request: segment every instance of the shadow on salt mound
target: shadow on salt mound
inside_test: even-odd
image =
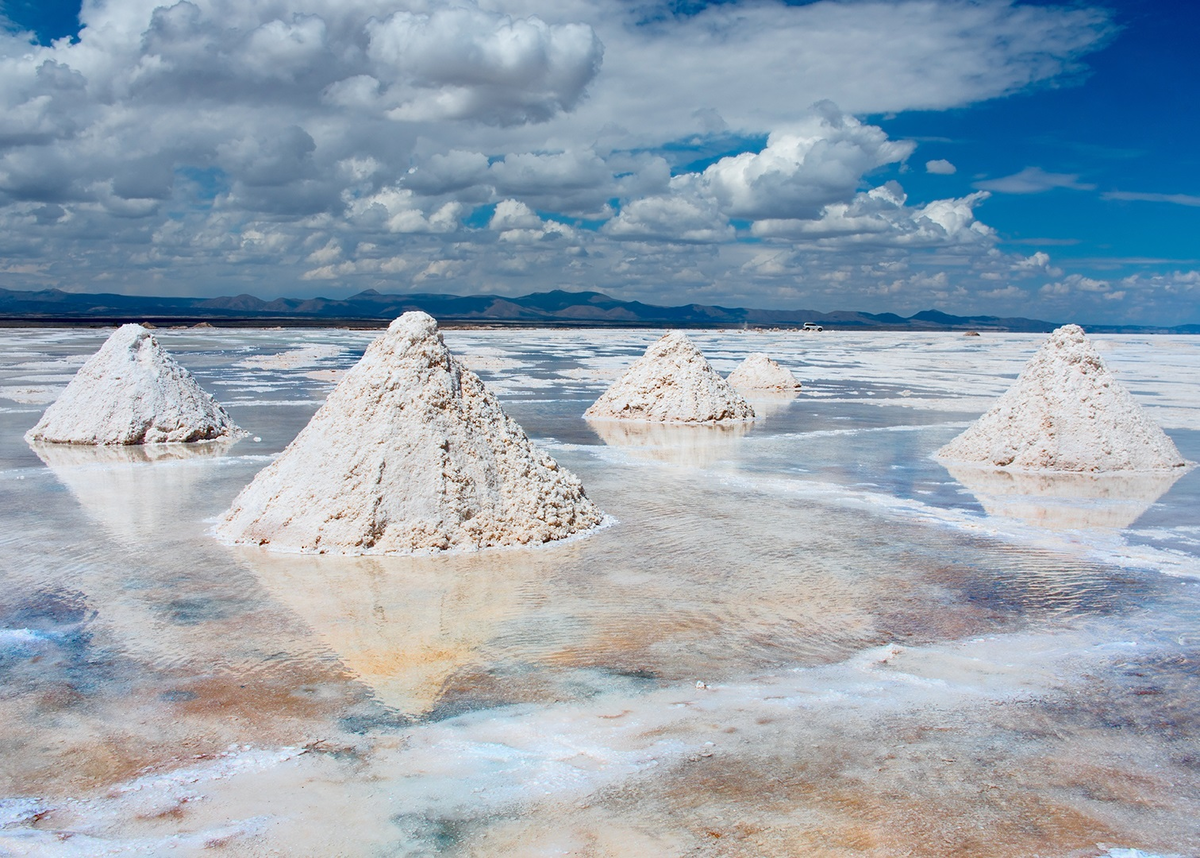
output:
[[[740,439],[750,431],[753,425],[749,422],[736,422],[701,424],[686,424],[608,419],[587,419],[587,424],[607,446],[627,448],[632,454],[641,459],[694,467],[703,467],[735,455]]]
[[[304,621],[338,657],[346,669],[372,690],[380,703],[417,718],[437,708],[453,675],[484,659],[480,651],[503,631],[506,622],[521,617],[524,595],[580,551],[574,542],[537,552],[510,550],[500,554],[471,552],[425,556],[282,555],[263,549],[246,549],[238,556],[274,598]]]
[[[1183,475],[1184,470],[1136,472],[1116,472],[1098,475],[1054,472],[1030,472],[943,462],[943,467],[977,498],[989,516],[1022,520],[1050,530],[1101,529],[1123,529],[1133,524]]]
[[[207,469],[189,466],[193,462],[218,458],[227,454],[235,439],[226,438],[201,443],[116,446],[101,446],[30,442],[29,446],[79,503],[87,515],[120,541],[132,544],[161,542],[164,534],[179,532],[186,510],[207,474]]]

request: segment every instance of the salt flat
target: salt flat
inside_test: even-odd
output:
[[[482,376],[529,435],[578,476],[615,525],[562,545],[419,557],[321,558],[223,546],[208,531],[239,490],[295,436],[372,336],[350,331],[155,331],[165,347],[219,399],[251,437],[192,455],[31,449],[20,437],[107,331],[0,331],[0,724],[0,853],[26,854],[867,855],[1187,855],[1200,853],[1200,635],[1200,470],[1163,481],[1041,486],[961,482],[930,457],[1009,386],[1043,338],[1035,335],[701,332],[689,334],[721,373],[755,350],[770,354],[804,383],[801,393],[732,433],[717,427],[636,427],[598,434],[581,413],[661,331],[446,331],[447,345]],[[1108,365],[1192,461],[1200,459],[1200,338],[1097,336]]]

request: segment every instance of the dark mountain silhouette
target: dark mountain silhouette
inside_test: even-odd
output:
[[[138,296],[66,292],[58,289],[27,291],[0,289],[0,324],[108,324],[127,321],[141,321],[164,325],[183,324],[319,326],[340,325],[379,327],[407,310],[423,309],[443,323],[472,324],[607,327],[652,326],[693,327],[798,327],[809,321],[830,330],[956,330],[1048,332],[1059,324],[1035,319],[951,315],[932,309],[906,317],[890,313],[876,314],[852,311],[819,312],[811,309],[774,310],[696,304],[667,306],[620,300],[599,292],[548,291],[514,298],[492,295],[390,294],[370,289],[343,299],[313,298],[279,298],[267,301],[248,294],[210,298]],[[1200,326],[1190,325],[1173,329],[1127,326],[1087,326],[1092,332],[1200,332]]]

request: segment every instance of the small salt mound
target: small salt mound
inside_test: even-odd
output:
[[[601,419],[628,419],[661,422],[696,423],[755,419],[754,409],[717,373],[687,336],[680,332],[670,332],[654,343],[585,413],[585,417]]]
[[[975,423],[936,453],[937,458],[1006,467],[1087,473],[1162,470],[1187,465],[1174,444],[1146,414],[1124,387],[1115,379],[1079,326],[1067,325],[1055,330],[1040,351],[1030,360],[1013,386]]]
[[[374,341],[288,448],[240,493],[215,530],[220,539],[293,551],[356,554],[408,553],[430,549],[472,548],[549,542],[599,525],[604,515],[586,496],[579,480],[534,446],[475,374],[462,367],[446,348],[433,317],[410,311],[391,323],[386,333]]]
[[[242,433],[222,407],[200,387],[195,378],[169,356],[150,332],[138,324],[126,324],[113,333],[96,354],[86,361],[56,401],[45,412],[40,420],[25,436],[27,441],[100,445],[127,445],[178,442],[193,442],[235,437]]]
[[[791,372],[763,353],[756,352],[751,354],[728,375],[727,381],[744,395],[768,393],[775,394],[793,394],[801,389],[801,384]]]

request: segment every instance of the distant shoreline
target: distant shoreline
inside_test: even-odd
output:
[[[958,333],[976,332],[980,334],[1015,333],[1045,333],[1045,331],[1015,330],[1003,327],[935,326],[848,324],[840,325],[824,322],[823,332],[805,332],[799,323],[759,323],[655,319],[614,321],[547,319],[471,319],[444,317],[437,320],[443,330],[514,330],[537,329],[584,330],[643,330],[666,329],[778,332],[803,333],[807,336],[821,336],[831,333],[888,332],[899,333]],[[0,329],[61,328],[95,329],[116,327],[128,323],[142,324],[156,330],[255,329],[308,329],[383,330],[391,323],[392,318],[362,318],[202,316],[110,315],[84,316],[0,316]],[[1090,333],[1103,334],[1195,336],[1200,330],[1138,326],[1083,326]]]
[[[0,317],[0,328],[66,327],[71,328],[102,328],[137,323],[165,330],[181,330],[210,328],[281,328],[336,328],[358,330],[383,330],[390,324],[392,318],[301,318],[293,317],[271,318],[245,317],[160,317],[144,316],[103,316],[87,317],[65,316],[23,317]],[[672,328],[727,330],[761,330],[800,331],[801,325],[759,325],[740,323],[699,323],[659,320],[609,322],[582,320],[524,319],[515,320],[493,319],[458,319],[452,318],[438,318],[439,326],[444,329],[523,329],[547,328],[591,330],[649,329]],[[907,330],[906,328],[878,328],[873,330]]]
[[[851,310],[823,311],[810,308],[772,309],[696,304],[664,306],[620,299],[598,292],[572,292],[561,290],[518,296],[417,293],[385,294],[370,290],[344,298],[276,298],[269,302],[248,294],[208,298],[64,292],[58,289],[25,292],[0,288],[0,327],[106,327],[128,322],[148,323],[161,328],[204,326],[235,328],[333,328],[379,330],[406,311],[419,309],[431,314],[442,327],[473,329],[521,329],[540,328],[589,330],[654,329],[800,331],[805,325],[822,326],[825,331],[952,331],[1048,333],[1063,323],[1045,320],[983,315],[956,316],[932,308],[907,316]],[[1200,323],[1173,327],[1133,324],[1083,325],[1089,333],[1200,333]]]

